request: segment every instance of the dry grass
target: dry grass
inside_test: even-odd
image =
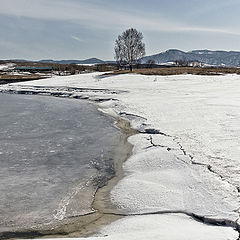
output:
[[[240,74],[240,69],[238,68],[229,68],[211,67],[207,68],[189,67],[167,67],[165,68],[155,68],[149,69],[151,68],[139,69],[134,69],[132,73],[142,74],[145,75],[176,75],[185,74],[204,75],[213,75],[232,74]],[[114,71],[110,73],[104,74],[107,75],[114,75],[131,73],[129,70],[117,70],[119,71]]]
[[[47,76],[35,74],[27,75],[15,75],[7,74],[4,74],[0,75],[0,84],[4,84],[16,82],[29,81],[34,80],[43,79],[47,78]]]

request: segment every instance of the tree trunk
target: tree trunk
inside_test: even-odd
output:
[[[132,73],[133,68],[131,64],[130,66],[130,70]]]

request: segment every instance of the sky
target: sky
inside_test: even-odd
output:
[[[118,1],[114,0],[0,0],[0,59],[27,59],[31,60],[50,59],[84,59],[95,57],[105,60],[114,60],[114,43],[117,36],[127,29],[132,27],[143,33],[147,56],[171,49],[179,49],[185,51],[200,49],[240,51],[240,0],[122,0]]]

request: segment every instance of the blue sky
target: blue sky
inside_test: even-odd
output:
[[[143,32],[147,56],[172,48],[188,51],[193,49],[232,50],[240,51],[240,0],[234,0],[123,0],[119,1],[111,0],[0,0],[0,27],[1,31],[0,44],[0,59],[22,58],[27,59],[82,59],[96,57],[106,60],[114,59],[113,52],[114,42],[118,34],[131,26]]]

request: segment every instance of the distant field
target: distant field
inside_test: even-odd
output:
[[[198,75],[211,75],[234,74],[240,74],[240,68],[235,68],[213,67],[203,68],[199,67],[164,67],[160,68],[145,68],[133,69],[133,73],[145,75],[163,75],[161,76],[172,75],[189,74]],[[36,80],[40,79],[49,78],[49,75],[41,75],[36,73],[28,74],[18,74],[2,73],[4,74],[0,74],[0,85],[2,84],[6,84],[16,82],[18,82]],[[90,72],[97,71],[102,71],[109,72],[102,75],[104,76],[124,74],[132,73],[128,70],[114,70],[112,66],[104,65],[100,65],[98,66],[91,66],[88,70],[92,71]],[[61,65],[61,67],[66,67],[65,65]]]
[[[146,75],[174,75],[185,74],[204,75],[212,75],[231,74],[240,74],[240,68],[231,68],[211,67],[207,68],[193,67],[168,67],[164,68],[151,68],[137,69],[133,69],[133,73],[141,74]],[[106,75],[111,75],[126,74],[131,72],[128,70],[117,70],[119,71],[114,71],[111,73],[103,74]]]

